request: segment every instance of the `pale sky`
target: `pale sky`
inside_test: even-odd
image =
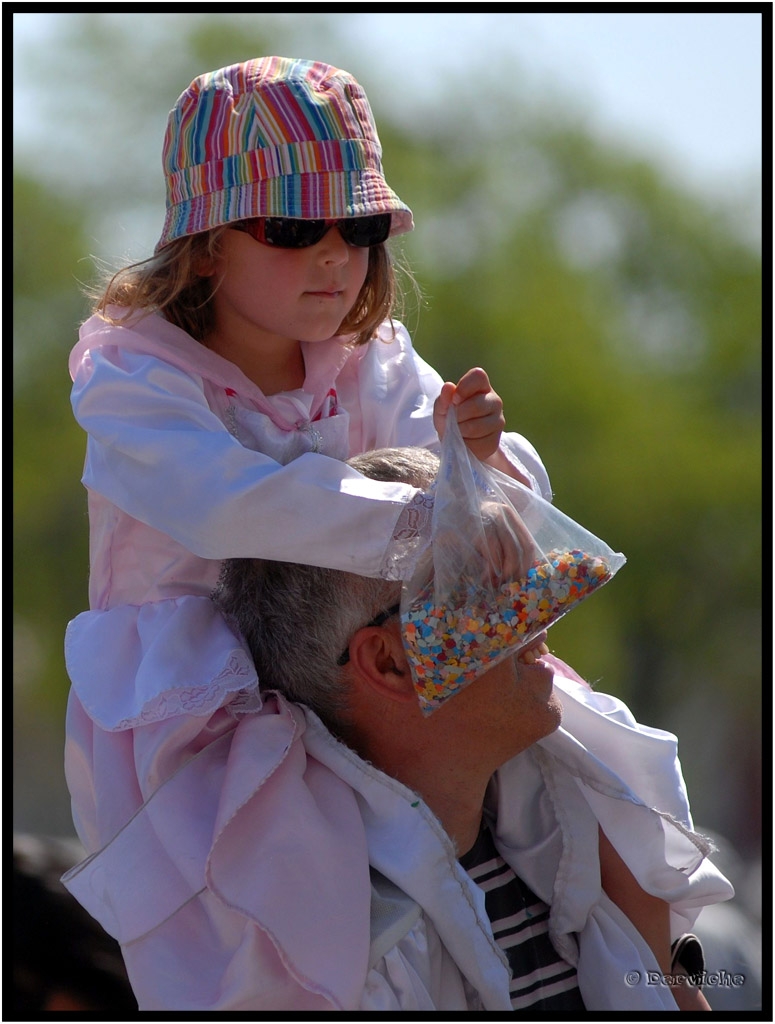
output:
[[[748,177],[759,167],[762,150],[762,20],[760,14],[703,11],[666,13],[621,12],[601,13],[422,14],[403,16],[376,13],[356,14],[346,32],[366,45],[377,37],[402,70],[395,84],[408,92],[433,80],[432,67],[460,65],[462,75],[477,73],[477,65],[513,53],[528,76],[530,88],[565,93],[590,113],[603,132],[628,139],[645,152],[658,155],[695,184],[716,190],[737,174]]]
[[[695,12],[493,13],[400,14],[373,12],[332,15],[339,20],[338,31],[364,53],[364,66],[389,76],[396,90],[403,94],[431,88],[438,68],[459,66],[463,80],[500,56],[513,54],[533,81],[533,87],[564,90],[592,111],[601,128],[631,138],[648,150],[657,147],[696,179],[720,182],[731,173],[749,173],[760,161],[762,104],[761,14],[705,10]],[[14,13],[14,36],[35,37],[44,49],[65,13]],[[137,33],[148,31],[149,22],[162,15],[136,14]],[[271,14],[271,18],[303,19],[304,15]],[[14,89],[24,95],[23,78],[15,77]],[[245,22],[262,15],[245,14]]]
[[[265,31],[278,21],[291,26],[301,42],[297,55],[346,66],[372,90],[377,83],[396,108],[418,123],[423,105],[450,100],[450,82],[463,91],[467,82],[495,65],[513,75],[529,100],[558,97],[600,135],[630,146],[636,153],[667,168],[676,179],[714,198],[729,198],[747,207],[752,237],[757,236],[762,152],[762,14],[730,11],[656,11],[396,14],[373,11],[314,16],[334,23],[333,33],[318,32],[309,15],[289,13],[236,13],[234,8],[225,16]],[[14,46],[33,41],[38,56],[56,46],[58,34],[72,13],[14,13]],[[31,103],[23,74],[14,74],[15,141],[21,153],[26,142],[56,130]],[[138,46],[154,29],[191,15],[169,12],[108,15],[121,19],[121,34],[136,36],[131,42]]]

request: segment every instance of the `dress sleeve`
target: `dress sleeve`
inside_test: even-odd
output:
[[[553,496],[548,474],[542,461],[536,450],[530,442],[520,434],[509,432],[502,435],[500,445],[501,450],[511,464],[515,466],[528,481],[533,491],[540,495],[545,500],[551,502]]]
[[[417,493],[412,486],[369,480],[340,461],[318,454],[306,454],[284,466],[240,444],[207,405],[201,379],[155,357],[110,346],[88,354],[75,376],[71,400],[76,419],[89,436],[83,483],[131,516],[172,538],[203,558],[256,557],[296,561],[375,576],[380,575],[384,553],[403,505]]]
[[[378,337],[367,346],[357,352],[338,382],[342,402],[350,413],[352,448],[361,451],[390,447],[414,446],[439,451],[439,439],[433,424],[433,406],[443,384],[442,378],[415,350],[406,329],[397,321],[391,326],[386,324],[381,327]]]
[[[379,338],[365,349],[359,362],[354,361],[352,365],[357,368],[357,386],[350,385],[348,408],[354,408],[357,419],[353,430],[360,450],[397,446],[419,446],[438,452],[440,443],[433,421],[433,405],[443,385],[443,379],[416,351],[404,326],[396,322],[391,330],[383,326]],[[529,482],[532,488],[546,500],[551,500],[552,494],[548,474],[537,451],[525,437],[515,432],[507,432],[502,435],[501,448],[506,457]]]

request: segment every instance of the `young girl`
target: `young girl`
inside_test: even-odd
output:
[[[228,907],[216,898],[209,868],[215,847],[248,895],[262,867],[251,861],[247,809],[269,773],[306,770],[264,712],[253,662],[210,600],[222,559],[239,556],[295,561],[394,579],[405,578],[429,536],[429,499],[414,487],[367,479],[342,461],[356,452],[395,446],[437,447],[451,402],[470,451],[550,497],[547,475],[534,449],[518,434],[503,434],[502,404],[480,368],[447,385],[414,351],[405,329],[391,318],[395,289],[387,238],[412,229],[412,215],[382,177],[380,145],[366,96],[351,75],[324,64],[274,57],[237,64],[195,79],[169,115],[163,152],[168,214],[153,258],[122,270],[109,282],[70,357],[74,414],[89,437],[84,475],[90,517],[90,608],[68,625],[65,656],[72,685],[67,718],[66,770],[76,828],[91,857],[74,872],[69,886],[122,944],[141,1008],[253,1008],[248,981],[258,959],[281,956],[245,907]],[[288,977],[290,1007],[319,1006],[307,989]],[[237,725],[251,716],[261,743],[248,745]],[[174,948],[173,963],[188,963],[189,978],[163,965]]]
[[[513,434],[501,443],[502,403],[478,368],[443,388],[439,376],[417,356],[402,325],[390,321],[395,285],[386,238],[412,229],[412,213],[387,186],[381,171],[379,142],[365,95],[350,75],[322,64],[268,57],[200,76],[180,98],[169,118],[163,154],[169,206],[155,257],[115,275],[83,328],[70,360],[73,412],[89,436],[85,473],[92,538],[89,612],[75,620],[68,629],[67,652],[75,699],[103,729],[116,730],[168,719],[173,712],[248,707],[256,698],[253,674],[208,600],[222,559],[233,555],[292,558],[368,574],[402,576],[420,544],[425,500],[409,487],[379,484],[348,469],[341,460],[358,451],[396,445],[435,446],[453,394],[465,439],[474,453],[548,490],[544,468],[527,442]]]

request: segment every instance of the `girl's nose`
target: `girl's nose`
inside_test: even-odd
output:
[[[318,248],[320,257],[325,263],[344,264],[349,260],[349,247],[342,237],[341,233],[336,225],[332,225],[318,244]]]

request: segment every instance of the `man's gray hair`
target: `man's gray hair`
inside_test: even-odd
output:
[[[229,559],[225,563],[213,598],[243,637],[253,657],[262,689],[276,689],[292,700],[310,706],[331,729],[347,715],[346,669],[336,663],[356,631],[400,600],[400,583],[365,577],[347,572],[303,564],[259,559]],[[437,476],[439,461],[434,453],[418,447],[375,450],[349,459],[347,463],[364,475],[377,480],[408,483],[421,489],[428,489]]]

